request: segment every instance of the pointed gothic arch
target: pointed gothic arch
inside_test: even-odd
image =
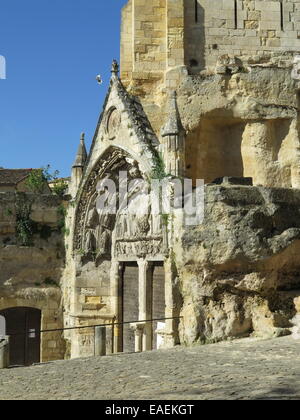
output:
[[[161,254],[164,248],[162,226],[158,217],[151,214],[151,205],[149,191],[145,191],[147,182],[140,165],[128,151],[112,146],[104,152],[90,173],[83,187],[76,211],[73,250],[82,254],[83,259],[99,261],[103,259],[117,259],[123,255],[141,256]],[[139,208],[145,205],[145,210],[139,216],[127,211],[128,202],[133,207]],[[98,206],[98,200],[102,201],[105,196],[105,208]],[[107,188],[108,183],[115,188]],[[123,180],[119,174],[125,174]],[[131,189],[134,192],[130,198]],[[122,200],[129,201],[122,204]],[[123,195],[126,190],[127,194]]]

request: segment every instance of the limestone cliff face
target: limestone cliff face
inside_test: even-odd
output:
[[[241,176],[252,177],[255,185],[274,187],[299,188],[300,182],[299,168],[300,146],[299,138],[298,93],[298,81],[291,79],[291,61],[287,61],[286,68],[280,68],[278,62],[275,66],[270,62],[265,65],[246,65],[243,71],[233,74],[206,74],[194,76],[183,74],[177,92],[179,113],[186,132],[186,176],[195,179],[204,179],[207,184],[220,176]]]
[[[182,312],[181,338],[183,342],[191,343],[196,341],[209,342],[244,336],[253,333],[262,337],[285,334],[289,334],[290,321],[297,312],[297,298],[300,294],[300,263],[298,258],[300,247],[300,190],[270,189],[259,187],[245,187],[207,186],[206,191],[205,220],[202,225],[185,229],[181,239],[174,245],[183,303]]]

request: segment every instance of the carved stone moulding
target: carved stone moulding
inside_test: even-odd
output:
[[[83,245],[86,238],[86,225],[89,208],[92,198],[96,194],[98,182],[109,175],[110,179],[115,181],[118,186],[118,176],[120,171],[125,171],[129,172],[131,167],[136,164],[136,163],[127,152],[115,147],[111,147],[101,157],[91,172],[82,190],[80,201],[78,204],[76,213],[73,249],[78,251],[82,251],[84,247]]]
[[[156,239],[132,240],[117,240],[115,248],[115,258],[131,257],[144,258],[148,256],[153,257],[160,255],[162,255],[163,249],[163,238],[158,238]]]
[[[118,134],[121,122],[121,115],[117,108],[113,107],[108,110],[106,118],[106,122],[105,126],[106,132],[110,140],[114,140]]]

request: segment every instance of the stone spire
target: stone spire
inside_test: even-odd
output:
[[[85,133],[82,133],[81,136],[80,143],[76,157],[76,159],[74,163],[73,168],[79,167],[82,168],[84,167],[87,159],[87,153],[85,143]]]
[[[177,105],[177,95],[175,91],[170,93],[167,109],[168,116],[165,124],[161,131],[161,135],[163,139],[163,144],[162,146],[164,158],[166,165],[167,172],[175,176],[185,176],[185,131],[182,124]]]
[[[177,94],[175,90],[170,93],[167,110],[168,112],[168,117],[166,122],[163,128],[162,129],[162,137],[164,137],[172,135],[179,135],[184,132],[177,105]]]
[[[77,192],[80,185],[84,170],[85,165],[87,161],[87,152],[85,144],[85,135],[83,132],[81,135],[80,143],[76,157],[75,161],[72,167],[72,173],[71,180],[70,193],[72,197],[76,197]]]
[[[112,63],[112,67],[111,72],[112,75],[111,80],[118,79],[119,77],[119,65],[117,61],[117,60],[114,59]]]

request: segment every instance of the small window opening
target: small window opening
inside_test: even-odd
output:
[[[237,29],[238,25],[238,15],[237,0],[235,0],[234,3],[234,21],[235,29]]]
[[[283,4],[281,0],[280,2],[280,9],[281,25],[281,30],[284,31],[284,13]]]

